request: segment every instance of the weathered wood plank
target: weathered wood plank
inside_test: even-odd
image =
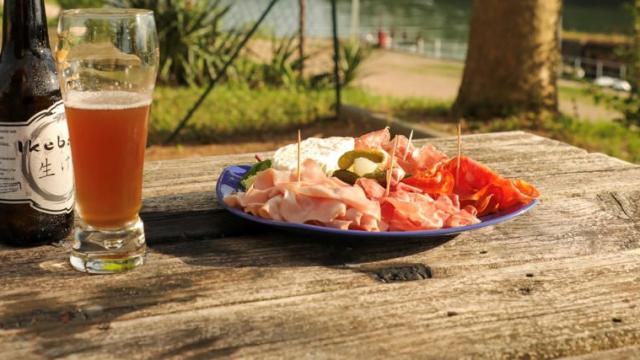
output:
[[[571,166],[570,158],[587,159],[587,154],[584,150],[544,138],[516,132],[492,134],[484,140],[476,136],[465,137],[465,153],[492,166],[513,163],[517,169],[525,169],[529,166],[539,166],[528,172],[536,174],[540,170],[547,174],[559,170],[553,168],[554,164],[563,161],[565,166]],[[145,196],[152,196],[209,190],[217,178],[221,169],[226,166],[233,164],[254,162],[253,155],[248,154],[219,157],[200,158],[180,160],[160,161],[148,164],[145,174]],[[417,140],[416,144],[432,143],[451,155],[455,155],[455,138],[439,139]],[[605,161],[611,166],[616,166],[617,161],[610,157]],[[267,153],[263,156],[268,156],[272,153]],[[631,164],[620,162],[627,166]]]
[[[220,157],[151,163],[147,172],[147,179],[144,189],[163,189],[145,191],[145,200],[142,215],[146,223],[150,242],[178,241],[198,238],[246,233],[255,229],[221,211],[213,192],[214,185],[221,167],[234,163],[250,160],[251,156],[242,154],[239,158]],[[543,194],[542,201],[546,202],[548,197],[570,197],[583,196],[596,198],[602,194],[606,197],[607,189],[616,189],[620,191],[631,191],[640,185],[640,167],[600,154],[588,154],[584,151],[558,142],[527,134],[517,132],[492,134],[482,141],[483,136],[473,135],[468,137],[467,143],[477,142],[479,146],[484,146],[488,149],[486,155],[493,153],[514,154],[517,147],[523,148],[525,153],[530,153],[531,143],[540,142],[551,148],[562,150],[552,158],[548,158],[544,161],[521,161],[503,157],[499,160],[488,164],[509,176],[521,176],[537,185]],[[165,195],[152,195],[160,192],[169,193]],[[438,141],[445,143],[450,142],[446,139]],[[602,181],[602,177],[608,177],[607,181]],[[158,179],[165,179],[158,185]],[[505,149],[500,152],[494,149]]]
[[[571,357],[571,359],[580,360],[589,360],[606,359],[629,360],[634,360],[640,358],[640,345],[636,346],[633,346],[610,350],[604,351],[599,351],[594,353]]]
[[[429,355],[433,358],[458,358],[462,356],[478,356],[486,358],[540,357],[545,358],[574,355],[635,345],[640,341],[640,303],[636,295],[640,289],[640,250],[633,250],[605,256],[590,256],[533,264],[513,266],[497,271],[489,269],[456,277],[391,284],[359,282],[340,289],[341,276],[330,282],[317,276],[316,281],[328,283],[325,291],[304,293],[304,287],[285,297],[274,297],[268,288],[257,294],[231,281],[213,282],[205,278],[175,276],[160,290],[157,279],[132,286],[123,278],[121,288],[108,286],[89,288],[85,302],[43,297],[35,292],[30,295],[34,301],[54,309],[48,313],[35,313],[36,320],[33,324],[6,326],[3,332],[11,341],[0,343],[0,349],[6,354],[32,354],[36,351],[49,357],[90,354],[99,358],[133,357],[143,358],[173,354],[190,355],[190,349],[203,356],[213,350],[238,356],[304,357],[312,347],[317,356],[384,357],[391,355]],[[52,317],[66,326],[42,326],[37,322],[43,317]],[[219,305],[224,296],[235,296],[237,300],[227,305]],[[26,321],[22,315],[3,319],[5,323]],[[294,270],[273,271],[291,276]],[[239,271],[255,274],[256,268]],[[319,275],[318,269],[302,269]],[[142,344],[146,352],[136,352]],[[173,339],[160,343],[156,339]]]
[[[118,358],[178,357],[183,358],[210,358],[216,356],[275,358],[326,357],[547,358],[595,353],[606,357],[635,356],[640,338],[640,275],[640,169],[635,165],[522,132],[465,136],[466,153],[510,176],[523,176],[543,190],[542,203],[536,210],[508,223],[435,242],[415,241],[358,243],[324,239],[312,240],[277,232],[265,232],[263,228],[245,229],[246,224],[224,215],[215,204],[211,188],[222,166],[252,159],[251,155],[150,163],[146,171],[144,215],[151,252],[149,264],[139,271],[105,277],[87,276],[69,270],[64,248],[0,249],[0,354],[9,358],[54,357]],[[451,153],[454,145],[447,139],[433,142]]]
[[[463,266],[467,264],[480,264],[487,258],[492,266],[497,266],[495,258],[512,263],[580,255],[587,253],[609,252],[637,248],[640,240],[639,211],[640,192],[605,192],[588,196],[544,197],[541,205],[530,213],[510,222],[490,228],[468,233],[443,246],[443,250],[450,246],[460,254],[449,253],[447,257],[449,266]],[[175,218],[175,222],[160,218],[148,222],[148,238],[151,246],[168,242],[179,243],[222,236],[221,231],[247,234],[246,223],[235,220],[224,212],[218,216],[207,213],[178,217],[173,214],[166,216],[169,220]],[[54,256],[50,247],[17,251],[0,251],[0,271],[25,273],[25,269],[15,265],[19,262],[40,262],[48,260],[47,254]],[[390,251],[397,245],[384,246],[384,241],[375,247],[381,254]],[[260,247],[253,255],[250,249],[248,256],[264,256]],[[304,257],[306,249],[300,249],[300,253],[294,255]],[[263,231],[263,227],[254,227],[252,232]],[[279,244],[275,243],[272,250],[277,253]],[[489,253],[482,256],[478,257],[479,252]],[[230,228],[229,224],[235,224],[236,228]],[[45,258],[38,257],[41,252]]]
[[[486,135],[471,135],[465,137],[466,153],[494,168],[507,177],[522,177],[536,184],[545,196],[576,196],[582,194],[603,192],[610,188],[625,190],[637,188],[640,177],[640,167],[600,154],[589,154],[583,150],[560,142],[520,132],[511,132]],[[157,224],[158,241],[170,241],[185,237],[185,233],[175,233],[173,223],[187,222],[189,230],[193,236],[220,236],[224,229],[227,234],[236,234],[245,227],[245,223],[229,218],[224,220],[225,228],[216,227],[216,221],[208,222],[207,218],[222,218],[213,191],[214,185],[221,168],[234,163],[245,163],[253,160],[251,155],[221,157],[152,163],[147,172],[147,177],[143,215],[149,224],[149,229],[155,229]],[[450,153],[454,151],[454,142],[452,138],[420,140],[416,144],[431,142]],[[611,178],[609,182],[600,181],[603,176]],[[165,221],[170,216],[171,223]]]

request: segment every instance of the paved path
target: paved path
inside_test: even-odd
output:
[[[429,59],[416,55],[387,51],[375,51],[365,63],[356,84],[378,94],[402,97],[424,97],[443,100],[452,100],[456,97],[461,79],[464,64],[460,62]],[[617,112],[596,104],[585,96],[573,96],[560,92],[560,111],[588,120],[611,120],[621,115]],[[558,84],[562,87],[580,87],[583,85],[571,81],[561,80]]]

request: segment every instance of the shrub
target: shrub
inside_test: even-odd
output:
[[[85,8],[97,8],[102,7],[106,2],[102,0],[58,0],[59,5],[64,9]]]
[[[223,32],[220,26],[231,5],[221,5],[221,0],[112,0],[111,4],[118,7],[129,7],[150,9],[154,11],[158,32],[160,51],[160,58],[159,81],[166,84],[199,86],[207,84],[220,70],[233,51],[241,40],[242,32]]]
[[[340,69],[343,86],[349,85],[356,77],[358,75],[359,69],[362,64],[370,54],[370,49],[357,42],[349,42],[340,46]]]

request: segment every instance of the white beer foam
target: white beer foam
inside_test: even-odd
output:
[[[151,105],[152,100],[150,95],[132,92],[122,91],[72,91],[67,94],[64,104],[67,107],[82,109],[99,110],[118,110],[142,107]]]

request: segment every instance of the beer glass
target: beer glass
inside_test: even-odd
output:
[[[143,224],[138,214],[141,207],[143,167],[149,113],[158,65],[159,53],[153,11],[137,9],[81,9],[63,11],[58,24],[57,68],[68,124],[74,169],[77,221],[70,258],[70,262],[75,269],[91,273],[113,273],[132,269],[144,263],[146,248]]]

